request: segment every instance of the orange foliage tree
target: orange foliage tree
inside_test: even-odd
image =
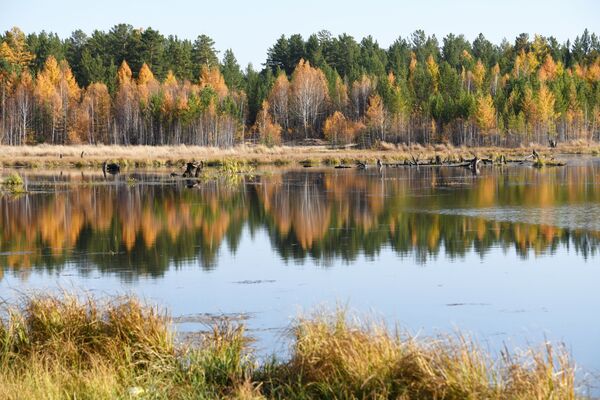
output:
[[[46,61],[42,70],[38,75],[36,81],[36,88],[35,92],[38,103],[45,112],[46,122],[46,129],[42,128],[47,134],[53,143],[58,142],[65,142],[67,138],[71,139],[76,137],[72,129],[71,124],[74,118],[80,95],[80,90],[73,76],[70,68],[65,60],[59,64],[52,55]]]
[[[281,135],[282,127],[277,122],[273,122],[269,112],[270,106],[267,100],[263,101],[261,109],[258,114],[255,129],[259,136],[260,142],[269,146],[277,145],[281,143]]]
[[[496,127],[496,112],[491,95],[485,95],[477,98],[476,108],[475,115],[475,121],[478,128],[481,133],[485,135],[489,133],[493,129]]]
[[[352,143],[356,138],[358,134],[365,126],[360,123],[349,120],[339,111],[335,111],[331,116],[327,118],[324,124],[323,132],[326,139],[334,146]]]
[[[268,98],[268,103],[270,104],[271,112],[275,121],[285,129],[287,130],[290,126],[289,115],[289,97],[290,85],[285,73],[281,71],[274,83]]]
[[[301,59],[296,68],[293,74],[291,84],[291,101],[292,109],[307,139],[309,134],[318,128],[319,119],[324,112],[325,103],[328,99],[327,84],[323,72],[319,69],[311,67],[309,62]]]
[[[367,127],[374,136],[372,139],[379,140],[385,140],[385,127],[386,119],[384,107],[382,99],[379,95],[376,94],[369,97],[369,105],[366,114]]]

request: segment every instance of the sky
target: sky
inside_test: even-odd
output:
[[[267,51],[281,34],[300,33],[306,38],[312,33],[325,29],[336,35],[347,33],[358,39],[370,34],[382,47],[387,47],[400,36],[407,37],[416,29],[423,29],[428,34],[435,34],[439,41],[448,33],[463,34],[471,41],[481,32],[495,44],[506,38],[512,42],[519,33],[553,35],[561,42],[574,38],[586,28],[600,34],[600,1],[590,0],[501,0],[422,0],[402,1],[380,0],[309,0],[295,1],[253,0],[213,0],[209,2],[197,0],[146,0],[142,1],[124,0],[0,0],[0,31],[5,31],[16,25],[27,33],[43,30],[55,32],[63,39],[78,28],[89,34],[96,29],[107,31],[116,23],[128,23],[137,28],[153,27],[165,35],[171,34],[194,40],[200,33],[213,37],[221,56],[225,49],[232,48],[241,66],[251,62],[257,67],[265,61]]]

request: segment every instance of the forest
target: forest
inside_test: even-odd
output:
[[[471,42],[462,35],[447,34],[441,41],[419,29],[406,38],[400,37],[386,49],[369,35],[359,42],[352,36],[321,31],[305,39],[300,35],[282,36],[268,49],[265,62],[258,69],[252,65],[241,68],[231,49],[219,54],[211,37],[201,34],[194,41],[165,35],[151,28],[139,29],[120,23],[107,32],[96,30],[90,36],[79,29],[66,39],[45,31],[27,34],[16,27],[0,35],[0,145],[40,144],[197,145],[227,147],[246,141],[274,145],[282,143],[307,143],[306,139],[322,139],[335,146],[354,143],[366,148],[381,142],[402,143],[503,146],[577,140],[600,141],[600,39],[586,29],[580,36],[561,44],[555,37],[520,35],[511,42],[492,43],[481,34]]]

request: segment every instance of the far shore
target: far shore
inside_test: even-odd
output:
[[[494,159],[503,155],[508,160],[518,160],[528,156],[535,150],[547,158],[568,154],[577,155],[600,156],[600,142],[578,142],[560,143],[556,148],[535,144],[513,148],[491,147],[457,147],[443,144],[426,146],[384,143],[373,149],[360,149],[353,147],[334,148],[326,145],[288,145],[269,147],[262,145],[242,144],[229,148],[224,148],[193,146],[122,146],[100,145],[64,145],[0,146],[0,167],[37,168],[91,168],[99,166],[105,161],[116,162],[124,168],[157,168],[179,166],[192,161],[202,161],[208,165],[219,165],[231,160],[247,164],[266,165],[297,165],[302,164],[321,165],[350,165],[360,162],[371,164],[380,159],[385,163],[409,163],[415,160],[429,162],[437,157],[444,162],[457,162],[475,157]]]

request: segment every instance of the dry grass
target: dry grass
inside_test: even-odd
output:
[[[503,399],[575,399],[574,368],[566,352],[561,348],[556,354],[549,344],[538,350],[529,350],[517,356],[509,356],[506,352],[497,361],[480,349],[474,342],[462,335],[415,339],[409,336],[391,332],[381,323],[365,323],[355,319],[349,321],[343,311],[332,314],[318,314],[300,320],[293,328],[292,356],[289,362],[269,367],[265,371],[265,390],[273,396],[282,398],[293,397],[295,393],[302,392],[305,398],[336,399]]]
[[[23,297],[18,305],[5,306],[0,331],[0,398],[7,399],[45,398],[50,399],[73,398],[113,398],[125,396],[128,388],[144,377],[151,377],[174,366],[175,352],[172,335],[167,326],[165,317],[154,308],[142,305],[138,300],[131,298],[118,298],[104,301],[65,294],[61,296],[38,295]]]
[[[423,146],[417,144],[410,146],[403,144],[398,145],[382,142],[374,149],[357,149],[353,148],[335,149],[325,146],[271,146],[243,144],[227,149],[211,147],[187,146],[127,146],[81,145],[68,146],[52,145],[24,146],[0,146],[0,165],[42,168],[63,166],[80,167],[97,167],[104,161],[108,159],[118,162],[123,166],[148,167],[157,167],[181,165],[190,160],[203,160],[209,164],[221,164],[231,159],[245,163],[270,164],[297,164],[303,161],[312,163],[337,164],[343,161],[361,161],[374,162],[378,157],[388,162],[401,162],[412,159],[413,155],[422,160],[431,160],[437,155],[443,159],[456,160],[463,158],[472,158],[475,153],[487,157],[493,154],[503,154],[508,158],[520,158],[530,153],[533,148],[549,153],[587,154],[600,155],[600,146],[596,143],[576,141],[578,142],[561,143],[557,149],[546,149],[541,146],[533,145],[507,149],[499,148],[479,148],[455,147],[443,144]]]
[[[4,306],[0,326],[0,399],[84,399],[149,398],[156,399],[247,398],[256,393],[249,381],[251,359],[247,351],[243,328],[226,325],[216,326],[198,347],[176,346],[169,319],[155,308],[144,304],[132,297],[122,297],[102,300],[87,296],[77,296],[66,293],[58,296],[40,294],[24,296],[18,303]]]
[[[343,311],[334,314],[314,315],[299,321],[293,328],[294,341],[290,361],[267,370],[267,390],[278,397],[294,397],[294,393],[302,392],[305,398],[333,399],[337,398],[352,399],[532,399],[575,399],[574,368],[563,348],[556,353],[549,344],[538,350],[529,350],[517,356],[509,356],[506,352],[497,361],[478,347],[474,342],[462,335],[417,339],[409,336],[391,332],[381,323],[363,323],[356,319],[349,321]]]
[[[254,361],[242,326],[215,325],[197,347],[175,346],[168,319],[154,308],[142,304],[134,298],[121,298],[103,301],[66,294],[61,296],[39,295],[24,297],[19,304],[5,307],[0,328],[0,399],[112,399],[116,398],[189,399],[255,399],[276,398],[309,399],[523,399],[576,399],[573,366],[565,350],[555,352],[549,344],[538,351],[529,350],[518,356],[503,355],[498,359],[493,358],[464,336],[419,339],[391,332],[380,323],[365,323],[347,317],[344,312],[318,314],[300,319],[292,325],[291,356],[284,360],[274,359],[259,365]]]

